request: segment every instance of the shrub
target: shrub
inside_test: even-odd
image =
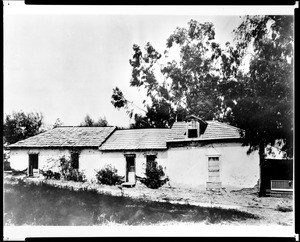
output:
[[[98,171],[97,170],[96,176],[98,183],[102,184],[111,185],[115,185],[121,183],[121,179],[122,179],[117,173],[117,169],[113,167],[110,165],[106,165],[105,167]]]
[[[160,187],[166,183],[169,179],[168,178],[162,179],[165,175],[165,174],[161,165],[158,166],[156,161],[152,160],[147,164],[145,175],[147,177],[139,180],[149,188],[156,189]]]
[[[78,171],[78,169],[73,169],[71,170],[70,170],[68,174],[65,177],[66,180],[69,180],[77,182],[85,182],[86,180],[86,178],[83,172]]]
[[[61,176],[60,171],[60,165],[59,160],[52,158],[48,158],[50,159],[47,159],[44,165],[40,171],[41,174],[47,179],[51,179],[53,178],[59,180]]]
[[[61,176],[61,174],[57,172],[53,172],[52,170],[48,170],[44,171],[45,170],[40,170],[40,171],[42,174],[46,179],[50,179],[55,178],[53,179],[59,180]]]
[[[18,170],[12,169],[12,175],[15,176],[22,175],[26,175],[27,173],[27,168],[23,170]]]
[[[65,158],[65,156],[64,156],[59,159],[60,163],[60,172],[63,178],[67,180],[70,180],[78,182],[82,182],[86,181],[85,176],[84,174],[77,169],[73,168],[72,164],[72,160],[70,159]]]

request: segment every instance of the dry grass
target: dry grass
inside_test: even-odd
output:
[[[167,202],[163,203],[151,201],[146,201],[143,199],[134,199],[123,196],[113,196],[99,193],[96,189],[80,188],[75,190],[71,189],[55,187],[40,181],[40,184],[29,183],[20,179],[11,183],[6,183],[4,189],[4,221],[5,225],[79,225],[83,226],[120,224],[127,225],[148,225],[178,223],[195,223],[216,224],[224,222],[228,223],[249,220],[258,219],[257,215],[232,209],[208,208],[187,205],[175,205]]]
[[[139,183],[133,188],[126,188],[120,189],[116,186],[101,185],[90,182],[78,182],[59,180],[46,180],[39,178],[27,178],[23,176],[16,176],[6,175],[4,179],[5,184],[17,184],[19,179],[24,179],[24,181],[37,184],[46,183],[57,188],[70,189],[76,191],[82,191],[87,190],[100,194],[118,197],[122,196],[128,198],[139,200],[146,202],[157,201],[164,201],[167,203],[178,203],[187,205],[206,204],[210,206],[217,206],[221,205],[234,206],[239,210],[247,213],[257,215],[261,219],[249,219],[233,221],[234,220],[224,220],[220,221],[221,224],[234,225],[280,225],[289,226],[293,225],[294,217],[292,209],[293,207],[293,198],[258,197],[256,188],[252,188],[236,190],[230,189],[223,189],[219,192],[215,192],[207,191],[203,188],[195,188],[166,185],[158,189],[149,189],[144,185]],[[179,223],[180,219],[169,221],[163,218],[163,221],[157,222],[155,224],[175,223]],[[110,220],[107,218],[100,223],[114,223],[115,220]],[[210,223],[208,219],[203,221],[195,220],[197,224],[202,223]],[[9,188],[6,186],[5,192],[14,191],[13,187]],[[183,223],[190,223],[188,222],[180,222]],[[143,223],[142,221],[139,225]]]

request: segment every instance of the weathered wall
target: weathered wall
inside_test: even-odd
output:
[[[80,152],[79,161],[79,170],[84,172],[85,176],[89,179],[95,179],[96,171],[102,168],[104,164],[104,161],[103,161],[101,152],[97,149],[85,149]]]
[[[118,170],[118,174],[125,177],[126,169],[126,159],[124,155],[125,153],[136,154],[135,164],[136,166],[136,175],[140,176],[144,176],[146,165],[146,158],[145,154],[147,154],[150,152],[142,152],[138,151],[128,152],[103,152],[97,149],[85,149],[81,151],[79,157],[79,170],[84,172],[88,179],[95,179],[96,171],[102,168],[107,164],[111,164],[113,166]],[[53,158],[56,159],[64,155],[68,157],[70,154],[69,150],[65,149],[12,149],[10,156],[11,168],[18,170],[23,170],[27,168],[29,163],[29,159],[28,152],[39,152],[38,165],[40,170],[46,163],[47,159]],[[157,151],[157,162],[160,163],[167,158],[167,151]]]
[[[257,152],[249,155],[246,154],[248,147],[242,147],[240,143],[217,143],[199,147],[171,147],[168,151],[168,160],[164,161],[167,168],[166,173],[169,177],[171,182],[182,183],[191,186],[206,186],[206,182],[208,181],[208,159],[209,155],[213,156],[214,155],[218,156],[220,161],[220,179],[223,187],[229,186],[238,187],[253,187],[259,178],[259,158]]]
[[[118,174],[122,176],[125,176],[126,170],[126,159],[124,155],[127,154],[136,154],[135,163],[136,171],[136,175],[142,177],[144,177],[144,175],[146,167],[146,154],[157,154],[157,158],[156,161],[160,164],[164,164],[164,163],[168,156],[167,151],[149,152],[137,151],[133,151],[131,152],[102,152],[101,161],[102,159],[101,164],[105,165],[106,164],[111,164],[118,170]]]
[[[28,152],[34,152],[32,153],[38,152],[39,154],[38,161],[38,165],[39,169],[42,169],[48,159],[58,159],[62,156],[70,157],[70,151],[66,149],[12,149],[10,155],[10,162],[13,169],[19,170],[23,170],[27,168],[29,163],[29,159]],[[85,149],[80,152],[79,159],[79,169],[84,171],[89,176],[94,176],[94,169],[99,169],[101,166],[101,152],[97,149]]]
[[[220,161],[220,179],[223,187],[229,186],[238,187],[253,187],[257,182],[259,178],[259,158],[257,152],[249,155],[246,154],[248,147],[242,147],[240,143],[216,143],[200,147],[171,147],[166,151],[151,152],[157,153],[157,157],[156,161],[163,167],[166,174],[170,179],[171,182],[185,184],[189,186],[205,186],[208,179],[208,159],[209,155],[218,154]],[[107,164],[110,164],[116,168],[120,176],[125,176],[126,170],[126,159],[124,155],[126,153],[136,154],[135,164],[136,166],[136,175],[141,177],[144,176],[146,165],[146,156],[149,152],[136,151],[130,152],[104,152],[94,149],[85,149],[81,151],[79,158],[79,169],[84,170],[85,174],[88,179],[95,179],[96,170],[100,169]],[[58,158],[63,155],[69,156],[69,150],[51,149],[12,149],[10,156],[11,168],[21,170],[28,168],[28,152],[39,152],[39,168],[40,170],[43,166],[48,158]]]
[[[33,153],[37,152],[39,153],[38,164],[39,169],[41,169],[46,163],[47,159],[52,158],[58,158],[64,155],[69,157],[69,151],[65,149],[12,149],[10,153],[10,162],[11,168],[12,168],[16,170],[23,170],[27,168],[28,168],[29,162],[29,158],[28,154],[29,152],[33,152]]]
[[[252,187],[257,184],[259,177],[259,156],[257,151],[247,156],[247,151],[249,147],[242,146],[238,143],[228,143],[226,144],[219,144],[219,146],[215,146],[220,152],[222,154],[220,158],[221,165],[220,170],[221,168],[221,181],[224,186],[247,187]]]

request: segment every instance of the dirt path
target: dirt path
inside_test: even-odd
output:
[[[289,210],[293,207],[293,199],[289,198],[262,197],[258,197],[256,189],[229,190],[223,189],[219,192],[207,191],[203,189],[195,188],[175,187],[170,184],[167,184],[158,189],[151,189],[140,183],[132,188],[114,186],[100,185],[96,183],[87,182],[83,183],[70,181],[52,180],[45,180],[42,178],[29,178],[23,177],[24,181],[37,183],[39,182],[43,182],[60,187],[71,187],[75,190],[82,188],[91,189],[96,189],[99,193],[110,194],[116,196],[127,196],[127,197],[158,201],[209,207],[213,207],[232,208],[252,213],[261,217],[261,220],[245,221],[245,223],[252,225],[284,225],[293,226],[293,212]],[[13,181],[17,179],[6,178],[6,182]],[[278,207],[285,209],[286,211],[278,211]]]

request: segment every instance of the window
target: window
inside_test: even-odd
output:
[[[199,126],[196,120],[190,120],[187,124],[187,132],[188,138],[197,138],[198,136],[199,130]]]
[[[208,166],[209,178],[209,182],[219,182],[220,180],[220,170],[219,157],[208,157]]]
[[[155,166],[155,163],[156,155],[147,155],[146,158],[146,165],[147,169],[151,168]]]
[[[188,129],[188,138],[197,138],[198,137],[197,130],[198,129]]]
[[[79,153],[75,152],[72,152],[71,155],[71,162],[72,168],[77,169],[79,168]]]

